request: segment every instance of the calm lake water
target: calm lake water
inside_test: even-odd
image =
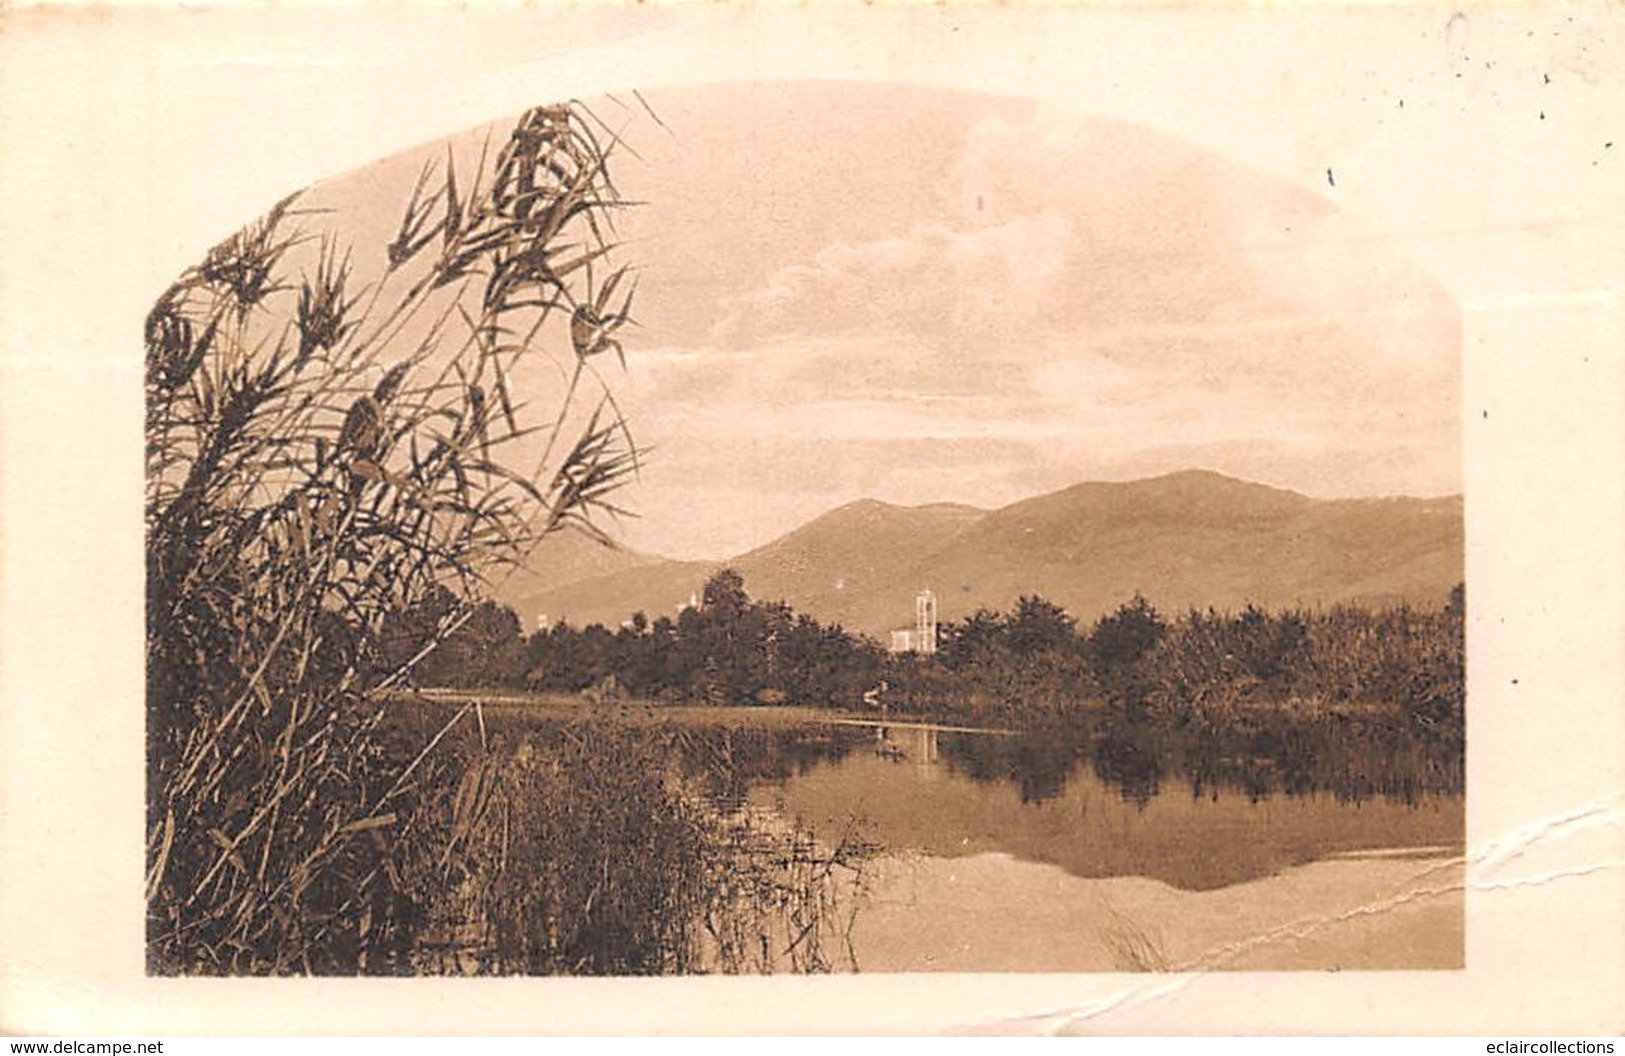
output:
[[[1074,739],[917,725],[870,726],[823,724],[744,738],[738,730],[722,736],[731,755],[754,760],[754,774],[725,796],[806,823],[819,833],[836,833],[855,816],[882,847],[944,859],[999,852],[1021,861],[1051,864],[1081,878],[1148,877],[1188,891],[1210,890],[1270,876],[1284,869],[1330,858],[1376,853],[1419,856],[1460,853],[1464,831],[1463,798],[1448,791],[1429,790],[1427,777],[1395,772],[1391,756],[1377,779],[1345,743],[1330,742],[1319,758],[1312,744],[1282,744],[1256,737],[1243,747],[1223,746],[1196,760],[1178,746],[1126,742],[1109,736]]]
[[[1278,710],[1241,714],[1224,727],[1171,726],[1101,710],[1069,716],[1065,729],[990,731],[900,719],[880,721],[809,708],[663,707],[635,704],[616,708],[615,721],[658,726],[689,786],[720,810],[777,816],[832,844],[852,828],[877,851],[852,872],[826,939],[837,970],[912,971],[1370,970],[1460,968],[1463,962],[1464,757],[1459,733],[1432,731],[1397,708],[1296,716]],[[595,710],[517,698],[484,715],[494,737],[551,738]]]

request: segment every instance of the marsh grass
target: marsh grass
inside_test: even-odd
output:
[[[429,748],[439,735],[391,752],[382,694],[470,617],[485,581],[523,560],[540,537],[568,527],[599,535],[598,518],[617,514],[612,494],[636,470],[638,454],[597,364],[622,355],[617,332],[630,321],[634,277],[613,262],[615,213],[624,205],[608,173],[621,139],[579,105],[533,108],[461,171],[452,156],[428,162],[405,198],[397,231],[386,246],[344,246],[292,197],[211,250],[159,297],[146,323],[147,791],[148,970],[160,973],[372,972],[407,967],[434,900],[413,878],[447,855],[445,768]],[[384,624],[441,588],[458,598],[398,661],[379,646]],[[554,365],[564,384],[555,404],[527,407],[508,384],[515,366],[534,359]]]
[[[438,795],[428,809],[437,831],[449,834],[441,853],[411,880],[434,912],[411,965],[415,970],[459,974],[581,974],[640,975],[709,972],[810,972],[857,968],[848,937],[865,889],[865,864],[875,849],[852,826],[823,842],[803,827],[717,803],[705,780],[740,768],[692,730],[672,726],[622,723],[613,719],[536,721],[511,714],[482,723],[467,715],[436,754]],[[403,704],[399,722],[429,728],[443,709]]]

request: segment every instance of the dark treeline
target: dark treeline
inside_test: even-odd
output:
[[[936,654],[889,654],[871,639],[820,622],[781,603],[752,600],[739,573],[724,569],[706,583],[699,607],[651,620],[639,612],[616,631],[597,624],[578,629],[562,622],[526,637],[513,611],[488,603],[416,670],[419,684],[623,695],[666,702],[740,705],[789,703],[843,709],[884,705],[890,712],[1033,726],[1101,708],[1181,727],[1234,727],[1260,710],[1303,713],[1380,711],[1403,716],[1420,731],[1458,738],[1463,710],[1463,593],[1459,586],[1440,610],[1397,607],[1374,611],[1351,607],[1271,612],[1249,606],[1238,613],[1193,610],[1170,620],[1138,596],[1086,627],[1043,597],[1025,596],[1008,612],[981,611],[941,626]],[[419,640],[411,625],[438,620],[449,596],[402,615],[401,641]]]
[[[1192,610],[1170,620],[1138,596],[1083,629],[1062,609],[1038,597],[1023,597],[1009,614],[984,610],[944,627],[936,657],[900,656],[889,665],[893,707],[1031,724],[1066,716],[1082,707],[1103,704],[1132,718],[1160,718],[1180,726],[1232,725],[1249,712],[1265,708],[1311,714],[1331,710],[1399,709],[1426,728],[1460,729],[1464,696],[1464,598],[1459,586],[1446,606],[1436,610],[1397,607],[1373,611],[1353,607],[1267,612],[1251,605],[1237,613]]]
[[[853,707],[881,677],[886,655],[874,642],[793,612],[786,604],[752,601],[739,574],[725,569],[706,582],[698,607],[685,609],[674,619],[662,616],[651,621],[640,611],[614,632],[597,623],[578,629],[562,622],[526,637],[514,612],[487,602],[434,653],[417,664],[413,674],[420,685],[471,688],[504,687],[563,692],[602,691],[676,703],[777,704]],[[385,638],[405,644],[418,640],[417,625],[432,625],[453,603],[448,593],[399,616],[400,632]],[[406,658],[386,648],[384,663],[395,665]]]

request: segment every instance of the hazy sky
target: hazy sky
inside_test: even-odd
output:
[[[639,206],[624,217],[625,258],[642,269],[637,314],[643,325],[628,341],[629,372],[616,383],[639,441],[653,448],[641,480],[623,498],[643,516],[625,526],[630,546],[676,556],[728,557],[860,496],[908,504],[950,500],[992,506],[1089,479],[1125,479],[1196,466],[1323,496],[1459,491],[1460,328],[1457,307],[1380,233],[1358,226],[1317,194],[1252,172],[1205,151],[1124,124],[1005,99],[928,89],[804,83],[718,86],[646,94],[666,129],[631,108],[595,103],[641,156],[622,155],[615,179]],[[388,165],[326,189],[329,200],[400,201],[409,165]]]

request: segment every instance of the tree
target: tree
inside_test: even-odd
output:
[[[518,616],[509,608],[486,600],[474,607],[464,622],[418,664],[418,676],[426,684],[443,686],[492,687],[523,682],[526,659],[526,646]]]
[[[1077,644],[1074,619],[1062,608],[1036,595],[1024,595],[1019,599],[1015,610],[1006,625],[1006,635],[1010,648],[1020,655],[1030,657],[1041,653],[1071,651]]]
[[[1133,599],[1098,621],[1089,637],[1089,648],[1094,662],[1104,669],[1123,669],[1138,663],[1161,639],[1167,628],[1160,615],[1143,596],[1136,594]]]
[[[1004,615],[983,606],[960,622],[949,622],[942,625],[937,656],[944,665],[955,671],[989,663],[995,655],[1007,648],[1007,629]]]
[[[1143,596],[1136,594],[1133,599],[1098,621],[1089,636],[1088,650],[1098,689],[1109,702],[1137,711],[1143,707],[1146,685],[1142,663],[1167,632],[1167,626],[1155,609]]]
[[[382,621],[378,638],[376,663],[370,677],[375,680],[391,676],[396,672],[402,672],[405,679],[414,682],[423,677],[425,659],[417,655],[427,644],[438,640],[440,630],[461,617],[462,609],[458,596],[444,585],[436,584],[420,600],[387,613]]]
[[[722,621],[738,618],[748,607],[751,601],[745,590],[743,575],[731,568],[723,568],[708,578],[702,589],[701,608]]]
[[[1300,614],[1289,612],[1272,614],[1249,604],[1240,614],[1226,621],[1224,637],[1226,655],[1246,676],[1265,686],[1279,686],[1308,663],[1310,648],[1307,623]]]

